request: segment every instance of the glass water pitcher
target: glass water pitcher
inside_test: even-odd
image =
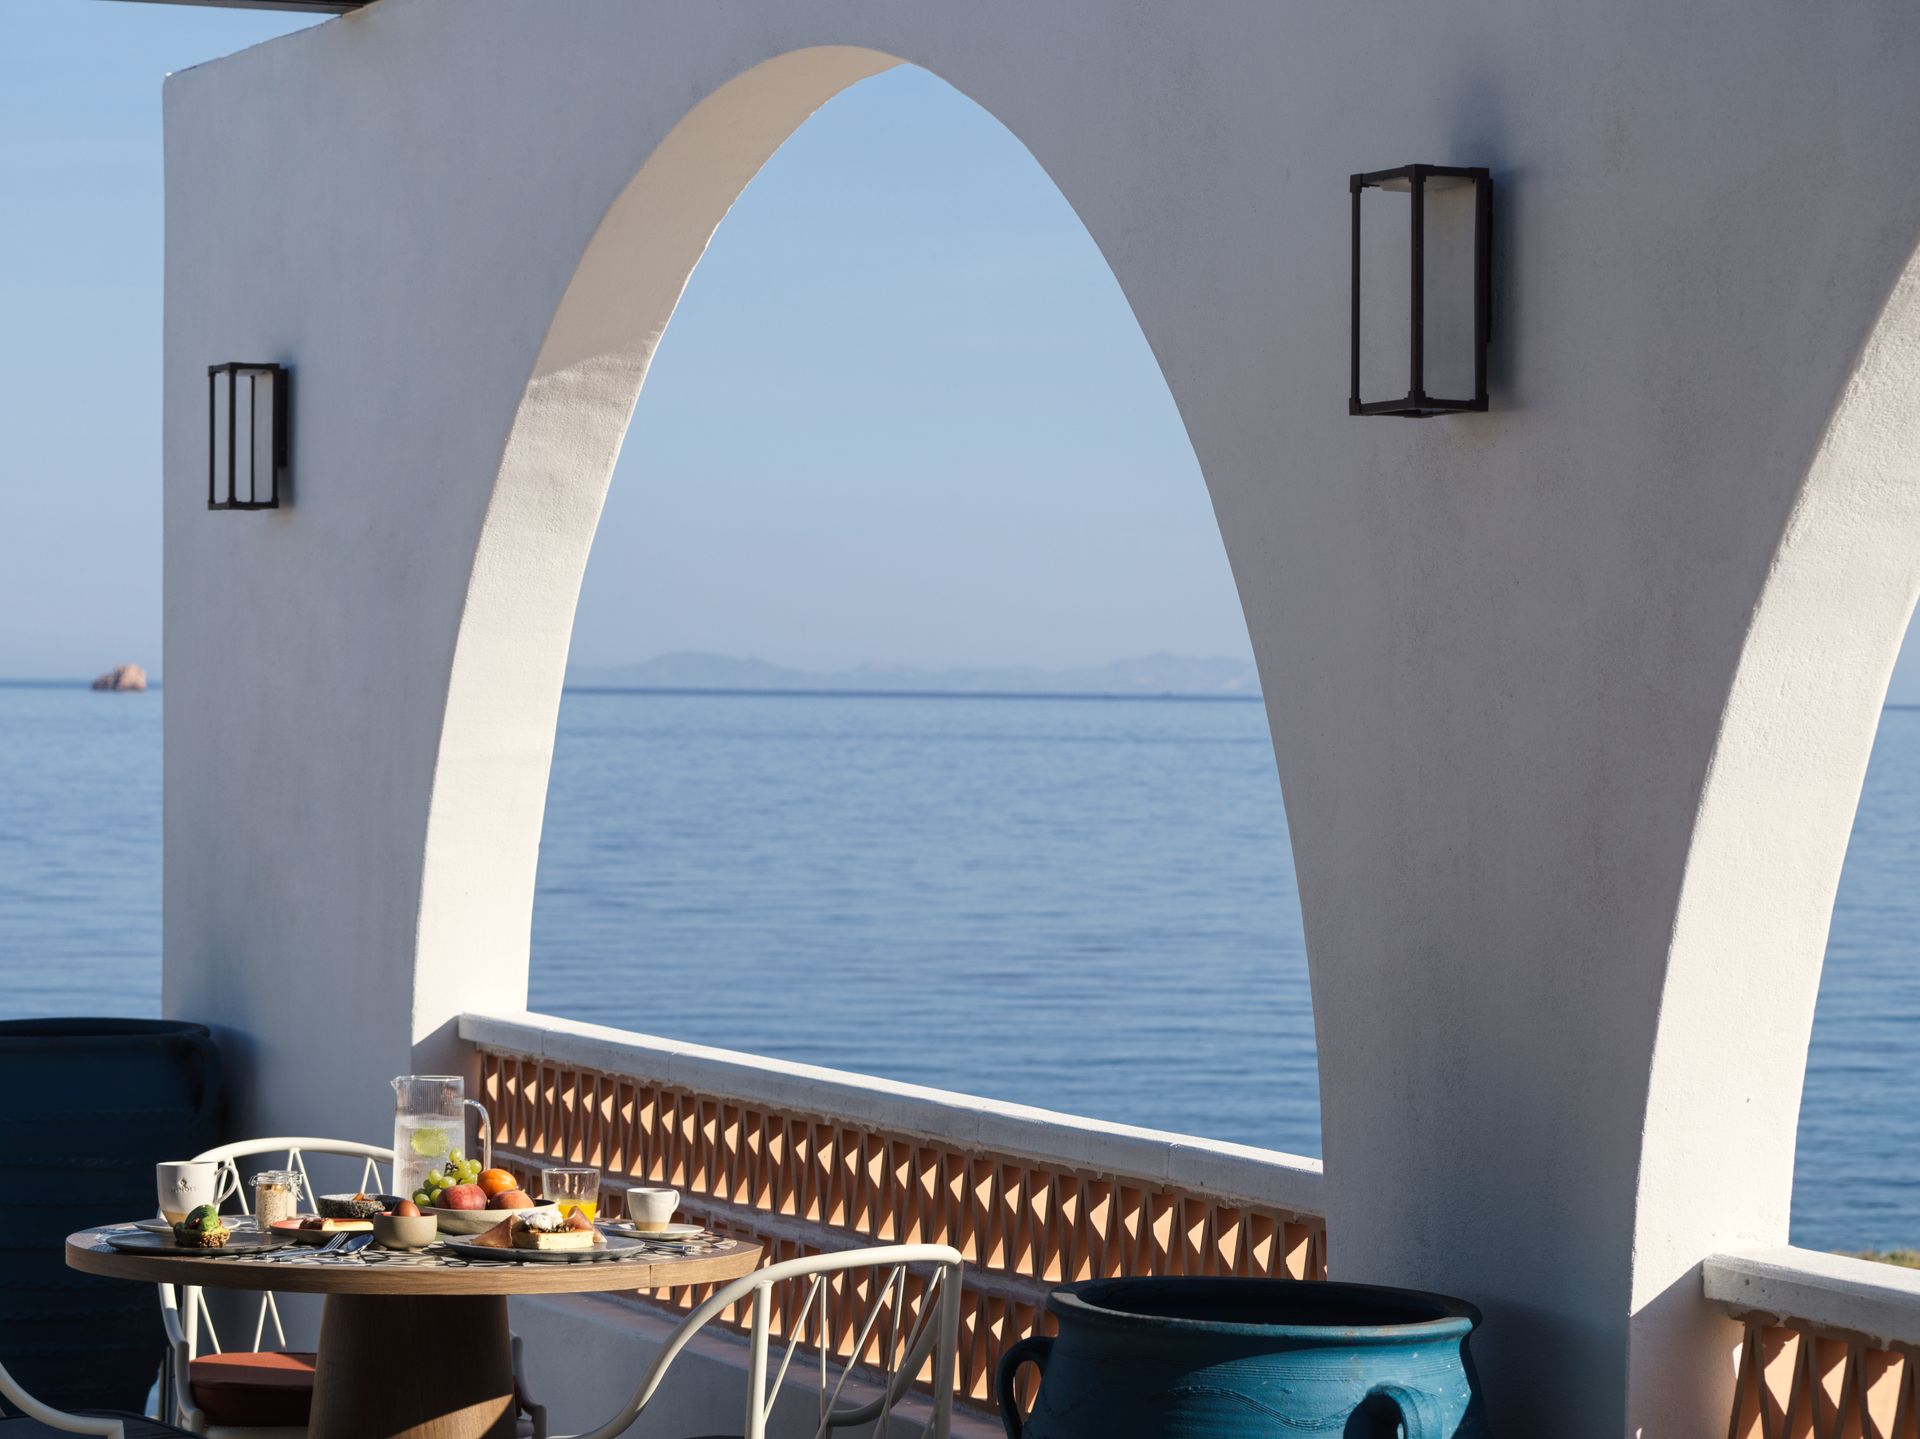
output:
[[[406,1197],[423,1188],[429,1172],[445,1168],[453,1151],[466,1151],[466,1110],[477,1110],[483,1167],[491,1167],[491,1125],[486,1109],[477,1101],[465,1099],[463,1078],[443,1075],[405,1075],[391,1080],[396,1096],[393,1145],[394,1159],[393,1193]]]

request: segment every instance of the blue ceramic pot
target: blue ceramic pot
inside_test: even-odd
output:
[[[1000,1366],[997,1391],[1008,1439],[1300,1439],[1320,1435],[1354,1439],[1486,1439],[1487,1433],[1467,1341],[1480,1316],[1469,1303],[1414,1291],[1334,1283],[1224,1278],[1148,1278],[1083,1282],[1054,1289],[1048,1305],[1060,1328],[1057,1338],[1029,1338],[1010,1348]],[[1022,1422],[1012,1393],[1016,1372],[1031,1361],[1043,1374],[1032,1415]]]

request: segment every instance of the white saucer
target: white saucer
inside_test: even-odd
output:
[[[644,1241],[680,1243],[705,1236],[707,1232],[702,1225],[688,1223],[671,1223],[663,1227],[654,1229],[640,1229],[629,1221],[605,1221],[601,1227],[606,1231]]]

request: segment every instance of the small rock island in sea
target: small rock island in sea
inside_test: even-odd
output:
[[[136,664],[123,664],[115,667],[92,681],[91,688],[97,691],[140,692],[148,688],[147,676],[143,668]]]

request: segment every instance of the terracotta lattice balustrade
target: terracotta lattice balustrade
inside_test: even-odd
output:
[[[1920,1439],[1920,1272],[1846,1256],[1784,1247],[1710,1257],[1703,1267],[1704,1293],[1741,1325],[1728,1439]]]
[[[1044,1296],[1059,1281],[1127,1275],[1241,1275],[1323,1279],[1326,1261],[1324,1220],[1303,1202],[1319,1196],[1318,1165],[1289,1156],[1086,1121],[533,1016],[466,1016],[460,1033],[475,1046],[481,1097],[493,1117],[495,1161],[532,1176],[543,1163],[589,1164],[603,1170],[606,1196],[639,1182],[680,1189],[684,1216],[765,1244],[769,1261],[883,1242],[950,1243],[967,1259],[957,1383],[962,1398],[986,1402],[1000,1353],[1029,1332],[1050,1332]],[[858,1294],[835,1305],[832,1341],[836,1357],[847,1358]],[[653,1297],[685,1310],[705,1296],[692,1290]],[[777,1332],[785,1333],[791,1316],[776,1313]]]
[[[1920,1439],[1920,1352],[1904,1347],[1883,1347],[1868,1339],[1823,1334],[1814,1330],[1757,1318],[1747,1321],[1738,1357],[1738,1380],[1728,1439]]]

